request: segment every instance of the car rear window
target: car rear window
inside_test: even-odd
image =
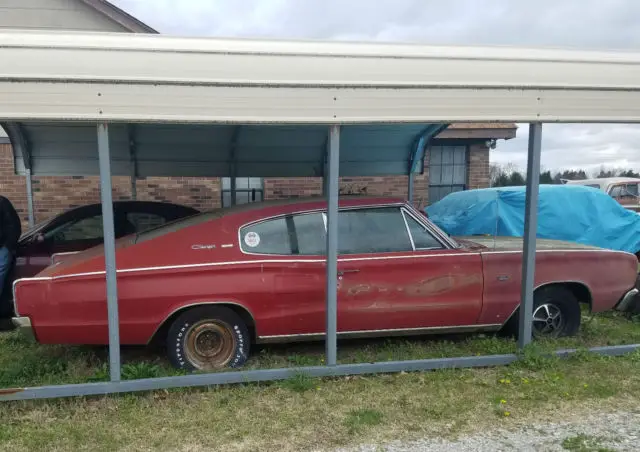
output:
[[[324,255],[326,247],[325,229],[323,216],[320,212],[290,215],[261,221],[244,227],[240,229],[241,248],[245,253],[278,255]]]
[[[216,209],[211,211],[169,222],[159,226],[137,234],[134,243],[139,243],[159,237],[182,229],[200,224],[222,217],[225,209]]]

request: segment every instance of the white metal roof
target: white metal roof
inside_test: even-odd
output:
[[[132,122],[326,123],[501,121],[563,121],[640,122],[640,54],[627,52],[597,52],[543,49],[447,47],[387,44],[232,40],[93,33],[49,33],[9,31],[0,33],[0,120],[100,120]]]

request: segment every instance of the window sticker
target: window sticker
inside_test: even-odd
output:
[[[245,244],[249,247],[253,248],[257,247],[260,243],[260,237],[258,233],[251,231],[246,234],[244,238]]]

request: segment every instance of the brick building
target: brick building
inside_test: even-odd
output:
[[[453,124],[434,139],[426,154],[423,174],[416,175],[414,201],[421,206],[434,201],[453,191],[487,187],[489,182],[489,153],[498,140],[514,138],[516,131],[515,124]],[[22,0],[19,4],[12,0],[0,0],[0,28],[61,29],[145,33],[156,33],[153,29],[104,0]],[[205,210],[230,203],[230,180],[226,178],[142,178],[135,181],[137,200],[172,201]],[[42,177],[33,177],[34,213],[36,223],[71,207],[100,201],[98,177]],[[237,202],[322,194],[322,178],[237,178]],[[0,127],[0,192],[12,200],[25,222],[27,215],[26,182],[24,176],[16,176],[12,149],[8,139]],[[408,176],[346,178],[341,179],[341,192],[407,197]],[[132,198],[132,182],[129,177],[113,177],[114,199],[125,200]]]

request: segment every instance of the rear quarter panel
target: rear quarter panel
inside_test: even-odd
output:
[[[568,250],[564,251],[538,251],[536,255],[535,278],[535,288],[550,284],[571,282],[583,284],[591,293],[591,308],[594,313],[612,309],[628,290],[634,286],[637,275],[637,259],[632,254],[603,250]],[[491,252],[482,253],[485,283],[484,288],[484,304],[479,323],[505,322],[520,303],[522,272],[522,252],[507,251]]]
[[[250,255],[240,252],[238,240],[238,227],[253,218],[248,214],[226,217],[191,227],[133,245],[124,245],[128,239],[123,239],[117,253],[120,335],[122,344],[143,344],[148,342],[164,320],[180,309],[197,304],[230,303],[244,308],[254,320],[258,335],[281,335],[283,311],[274,304],[274,281],[282,271],[281,257]],[[45,274],[45,281],[24,280],[16,286],[19,313],[30,317],[41,343],[86,344],[106,344],[108,340],[107,306],[103,255],[97,252],[85,261],[77,255],[60,265],[63,270],[57,273],[53,266]]]

